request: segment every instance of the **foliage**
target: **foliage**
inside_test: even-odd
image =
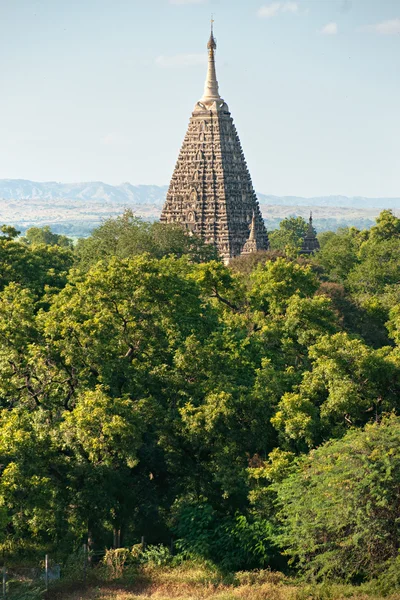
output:
[[[230,260],[229,267],[234,272],[245,276],[245,280],[247,281],[249,276],[256,267],[260,264],[264,264],[270,260],[275,260],[276,258],[285,256],[283,252],[271,250],[266,250],[235,257]]]
[[[15,282],[19,283],[24,287],[28,288],[38,296],[43,296],[45,291],[57,291],[65,285],[68,271],[72,265],[73,259],[71,250],[57,246],[50,246],[41,244],[30,247],[20,241],[5,237],[0,237],[0,290],[10,283]]]
[[[348,580],[377,576],[387,561],[398,555],[399,524],[400,444],[400,418],[392,416],[379,423],[367,425],[364,430],[348,432],[342,440],[327,443],[300,460],[298,469],[276,488],[280,505],[280,515],[283,525],[281,540],[286,552],[309,577],[333,577]]]
[[[204,262],[218,258],[218,254],[215,248],[206,244],[196,236],[189,236],[179,224],[167,224],[156,222],[151,224],[140,219],[130,210],[126,210],[122,216],[114,219],[110,218],[92,232],[91,237],[79,239],[76,248],[76,259],[80,268],[86,269],[99,260],[107,260],[112,257],[129,258],[146,252],[153,257],[160,258],[168,255],[172,255],[178,258],[187,254],[193,262]]]
[[[342,576],[341,565],[349,564],[348,575],[355,580],[374,578],[378,568],[386,569],[394,586],[395,555],[388,531],[396,531],[398,515],[392,487],[396,476],[397,451],[388,452],[398,422],[385,416],[400,411],[400,290],[398,282],[399,219],[385,210],[369,232],[352,229],[323,235],[320,252],[307,259],[273,250],[238,259],[227,267],[219,261],[214,249],[177,227],[143,223],[128,211],[117,220],[109,220],[74,248],[61,246],[48,230],[30,233],[24,242],[6,228],[0,238],[0,520],[0,550],[13,560],[55,551],[65,560],[86,542],[92,551],[115,546],[110,568],[116,577],[125,566],[176,564],[167,548],[172,538],[184,555],[215,562],[222,570],[286,568],[285,559],[320,578]],[[316,528],[327,518],[329,544]],[[145,552],[137,545],[144,534],[148,547]],[[380,511],[387,516],[387,528],[380,522]],[[280,501],[283,530],[277,516]],[[344,509],[333,510],[340,498]],[[131,548],[128,555],[116,547]]]
[[[277,412],[273,419],[275,426],[285,432],[285,437],[296,442],[303,441],[310,447],[344,432],[349,425],[362,425],[370,419],[372,414],[377,420],[386,411],[399,408],[397,401],[400,389],[400,369],[385,350],[371,350],[360,339],[353,339],[345,333],[340,333],[333,336],[323,336],[316,345],[310,347],[309,354],[312,364],[311,370],[304,373],[302,381],[295,392],[285,394],[280,401]]]
[[[207,502],[182,505],[178,514],[176,532],[179,537],[178,547],[181,551],[213,561],[226,571],[233,571],[242,568],[253,568],[257,566],[265,566],[276,561],[277,550],[274,546],[273,538],[274,532],[270,523],[262,520],[252,520],[243,515],[224,516],[219,515]]]
[[[254,308],[265,313],[269,312],[276,313],[282,312],[287,305],[289,299],[295,295],[302,297],[312,296],[318,288],[318,282],[316,277],[312,271],[311,266],[304,267],[288,260],[279,257],[276,261],[267,263],[258,266],[251,276],[253,287],[249,294]]]
[[[272,250],[278,250],[283,251],[290,256],[295,256],[302,247],[303,239],[308,230],[308,223],[301,217],[289,217],[282,220],[279,224],[279,229],[273,231],[269,233],[269,239]]]
[[[394,592],[400,592],[400,552],[398,555],[390,559],[381,566],[379,574],[367,587],[368,590],[378,595],[381,594],[386,596]]]
[[[148,545],[145,549],[141,554],[140,561],[149,565],[160,567],[165,566],[172,564],[173,560],[173,556],[169,548],[161,544],[159,545]]]
[[[10,240],[15,238],[19,236],[21,232],[12,226],[6,225],[5,224],[0,227],[0,231],[1,233],[5,238]]]
[[[27,244],[36,245],[45,244],[45,245],[65,247],[66,248],[72,248],[73,244],[72,240],[64,235],[53,233],[48,225],[42,227],[32,227],[27,230],[23,239]]]
[[[354,228],[348,229],[340,229],[334,234],[325,234],[326,237],[322,240],[321,249],[315,257],[315,261],[324,268],[330,280],[337,282],[344,283],[352,269],[357,265],[359,261],[357,252],[360,244],[358,237],[360,233]]]
[[[119,548],[115,549],[107,549],[103,558],[103,564],[106,568],[106,575],[107,579],[118,579],[122,577],[126,566],[132,558],[132,556],[129,548]]]

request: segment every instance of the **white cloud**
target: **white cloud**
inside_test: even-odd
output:
[[[299,9],[298,3],[290,1],[288,2],[283,3],[282,8],[282,12],[285,12],[298,13]]]
[[[207,56],[204,54],[178,54],[180,55],[168,56],[162,55],[158,56],[155,60],[156,65],[162,68],[181,68],[202,65],[207,62]]]
[[[274,2],[270,4],[260,7],[258,11],[258,16],[264,18],[270,18],[274,16],[279,12],[281,7],[281,3],[279,2]]]
[[[330,22],[322,28],[319,32],[323,35],[336,35],[338,32],[338,27],[336,22]]]
[[[299,8],[297,2],[291,1],[284,2],[272,2],[266,5],[260,7],[257,13],[259,17],[264,18],[270,18],[275,16],[281,12],[298,13]]]
[[[188,4],[199,4],[204,3],[208,0],[169,0],[169,3],[172,4],[177,4],[181,5]]]
[[[364,27],[363,30],[368,31],[372,31],[378,33],[382,35],[389,35],[400,34],[400,18],[397,18],[385,21],[372,25]]]

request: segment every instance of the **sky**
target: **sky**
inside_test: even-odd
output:
[[[265,194],[309,196],[331,195],[400,197],[400,0],[0,0],[0,178],[16,178],[40,181],[102,181],[113,184],[123,183],[164,185],[169,183],[193,107],[202,95],[206,71],[206,46],[213,12],[218,47],[216,57],[220,93],[229,106],[240,137],[255,189]]]

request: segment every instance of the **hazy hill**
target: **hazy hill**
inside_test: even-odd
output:
[[[131,208],[139,215],[148,220],[158,219],[167,193],[168,186],[122,184],[115,186],[100,182],[65,183],[55,182],[36,182],[19,179],[2,179],[0,183],[0,222],[15,225],[23,231],[33,225],[50,225],[57,232],[75,236],[88,235],[92,229],[108,217],[120,214],[126,206]],[[400,209],[400,198],[377,198],[330,196],[307,198],[295,196],[287,196],[281,197],[259,193],[258,197],[266,224],[269,229],[275,228],[283,218],[292,215],[308,217],[309,211],[313,210],[316,228],[320,231],[351,225],[362,228],[371,226],[377,214],[384,208]]]
[[[2,179],[0,183],[0,199],[11,200],[24,200],[35,199],[52,200],[57,199],[91,201],[102,201],[107,203],[128,204],[158,204],[162,205],[167,191],[167,186],[139,185],[135,186],[129,183],[125,183],[115,186],[100,182],[65,183],[53,182],[35,182],[27,180]]]
[[[101,182],[64,183],[56,182],[36,182],[20,179],[1,179],[0,184],[0,199],[11,200],[21,200],[36,199],[51,200],[55,199],[93,201],[100,201],[108,203],[127,204],[152,204],[162,206],[169,186],[143,185],[133,185],[128,182],[115,186]],[[277,206],[323,206],[357,208],[400,208],[400,198],[377,198],[337,196],[325,196],[308,198],[296,196],[277,196],[257,193],[261,204],[269,204]]]
[[[400,197],[388,198],[383,197],[375,198],[363,197],[359,196],[355,197],[340,196],[330,196],[312,197],[308,198],[295,196],[282,196],[282,197],[257,193],[261,204],[269,204],[285,206],[319,206],[332,207],[355,208],[365,209],[372,208],[391,208],[395,209],[400,208]]]

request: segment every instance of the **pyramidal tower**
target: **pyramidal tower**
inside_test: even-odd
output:
[[[198,235],[205,241],[216,246],[222,258],[227,262],[233,257],[268,248],[268,237],[237,132],[227,105],[220,95],[216,72],[215,62],[216,42],[211,23],[211,34],[208,44],[208,69],[203,97],[195,105],[172,178],[160,220],[169,223],[181,223],[190,233]]]

